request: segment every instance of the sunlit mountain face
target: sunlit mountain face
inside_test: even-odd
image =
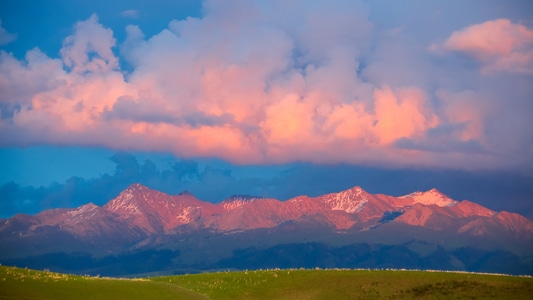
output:
[[[34,216],[17,215],[0,223],[0,234],[3,244],[1,263],[74,272],[96,272],[114,275],[126,275],[151,271],[165,273],[208,270],[222,268],[301,267],[323,266],[328,267],[423,268],[531,274],[531,245],[533,241],[533,222],[519,214],[494,211],[469,201],[457,201],[449,198],[435,189],[424,192],[416,192],[399,197],[368,193],[359,187],[316,197],[300,196],[285,201],[249,196],[236,196],[215,204],[202,201],[188,192],[170,195],[134,183],[102,207],[90,203],[74,209],[55,209],[45,211]],[[127,261],[128,267],[122,265]]]
[[[454,1],[343,1],[223,0],[143,1],[20,1],[0,2],[0,259],[2,263],[87,273],[132,274],[156,271],[169,273],[228,268],[297,267],[410,267],[531,274],[533,205],[533,6],[526,0],[503,4],[490,0]]]

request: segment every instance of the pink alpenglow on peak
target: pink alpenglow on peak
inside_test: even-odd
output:
[[[414,203],[419,203],[425,205],[434,205],[442,207],[449,206],[453,206],[460,202],[458,202],[446,196],[436,189],[434,188],[425,192],[416,191],[410,194],[399,197],[400,198],[412,198],[414,201]]]
[[[464,216],[481,216],[490,217],[497,213],[485,207],[473,202],[467,200],[463,200],[454,207],[459,214],[459,212]]]
[[[264,198],[260,197],[256,197],[241,195],[242,196],[236,195],[225,200],[221,203],[225,211],[233,210],[253,201],[259,200]]]
[[[68,212],[68,213],[72,218],[76,218],[78,216],[89,218],[97,214],[98,209],[100,209],[100,207],[91,202],[91,203],[86,204]]]
[[[286,228],[327,228],[336,232],[361,232],[383,227],[388,229],[398,226],[411,226],[466,235],[485,235],[496,236],[510,231],[515,238],[533,239],[533,221],[514,213],[496,212],[466,200],[459,202],[452,200],[435,189],[424,192],[417,192],[401,197],[396,197],[379,194],[370,194],[359,187],[315,197],[299,196],[286,201],[280,201],[275,199],[245,196],[233,197],[216,204],[202,201],[187,193],[170,195],[137,184],[129,187],[102,207],[90,203],[74,209],[60,209],[48,210],[34,216],[17,215],[10,219],[0,221],[0,234],[5,233],[11,238],[15,236],[27,237],[36,235],[43,230],[59,237],[66,234],[82,241],[97,245],[112,244],[118,241],[126,245],[146,239],[147,244],[154,237],[201,231],[229,234],[251,230],[282,230]]]
[[[339,192],[340,193],[334,193],[323,196],[327,204],[332,210],[343,211],[352,214],[360,211],[368,201],[367,194],[362,188],[358,187],[354,187],[354,188]]]

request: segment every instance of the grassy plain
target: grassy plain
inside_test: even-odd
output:
[[[230,299],[516,299],[533,299],[533,278],[464,273],[454,273],[411,271],[325,270],[274,270],[210,273],[134,279],[120,279],[79,276],[6,267],[2,266],[0,270],[0,299]]]
[[[141,300],[152,299],[209,299],[206,297],[190,291],[177,285],[145,279],[126,279],[104,278],[70,275],[58,273],[37,271],[25,269],[0,266],[0,299],[117,299],[137,299]]]

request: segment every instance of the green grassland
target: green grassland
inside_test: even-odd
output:
[[[209,299],[206,297],[190,291],[177,285],[143,279],[126,279],[104,278],[70,275],[58,273],[36,271],[32,270],[0,266],[0,299],[121,299]]]
[[[533,299],[533,278],[504,276],[481,274],[414,271],[346,270],[273,270],[211,273],[131,279],[103,278],[71,275],[0,266],[0,299],[414,299]]]

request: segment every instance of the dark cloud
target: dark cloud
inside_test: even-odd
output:
[[[213,115],[200,112],[195,112],[184,114],[177,112],[173,113],[167,110],[163,107],[149,101],[136,102],[136,101],[127,97],[121,97],[114,103],[112,110],[107,110],[103,112],[104,117],[108,120],[118,119],[136,122],[156,123],[166,123],[176,125],[187,125],[196,128],[203,126],[219,126],[229,124],[235,124],[234,117],[230,114],[226,113],[219,115]]]
[[[239,166],[202,163],[192,160],[178,160],[170,162],[167,168],[158,168],[150,159],[140,163],[132,154],[121,152],[114,155],[110,158],[116,165],[114,172],[92,179],[73,177],[62,183],[55,183],[46,187],[21,186],[13,181],[0,186],[0,218],[9,217],[17,213],[35,214],[45,209],[64,207],[75,207],[91,202],[101,206],[115,197],[130,184],[138,182],[167,193],[174,194],[187,190],[203,200],[213,202],[218,202],[234,194],[242,194],[274,198],[285,200],[298,195],[316,196],[339,191],[358,185],[369,192],[400,196],[419,190],[423,191],[436,188],[456,200],[471,200],[495,210],[506,210],[520,213],[533,220],[533,188],[530,177],[514,173],[496,172],[475,172],[448,170],[410,169],[388,169],[341,164],[337,165],[294,164],[287,169],[267,176],[248,175],[242,170],[236,175]]]
[[[0,102],[0,118],[5,119],[12,119],[14,115],[20,108],[20,106],[18,105],[14,105],[7,103],[2,102],[1,104]]]
[[[117,119],[128,120],[137,122],[160,123],[171,123],[175,122],[175,118],[164,109],[165,108],[147,101],[137,102],[130,98],[126,97],[120,97],[115,103],[111,111],[104,111],[103,115],[107,120]]]
[[[399,148],[406,149],[427,151],[432,152],[457,152],[470,153],[487,154],[488,152],[478,141],[474,140],[461,141],[449,140],[451,139],[443,140],[430,139],[418,141],[412,139],[406,138],[401,138],[395,142],[395,146]]]

